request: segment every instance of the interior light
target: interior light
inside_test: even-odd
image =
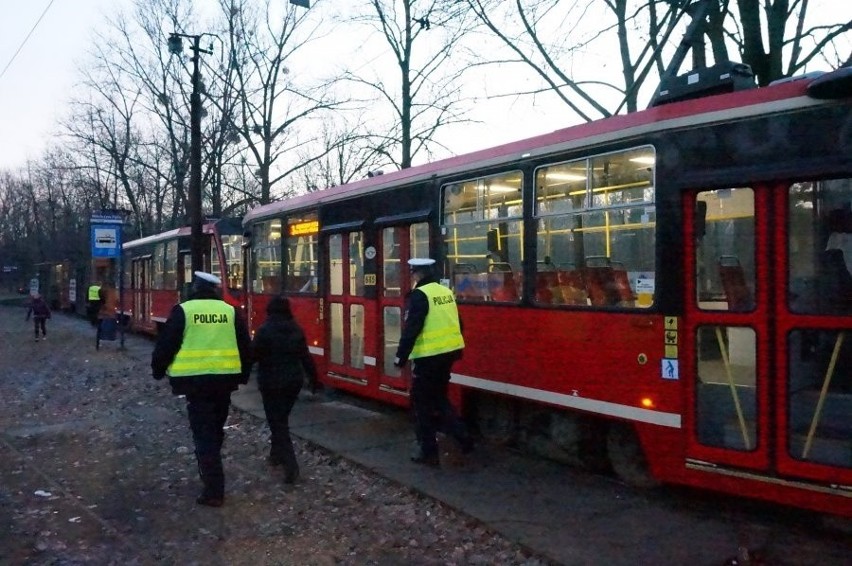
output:
[[[491,186],[480,186],[479,190],[483,191],[487,189],[491,193],[508,193],[517,192],[520,190],[516,187],[512,187],[507,185],[493,184],[489,185]]]
[[[585,181],[587,177],[583,174],[572,173],[562,172],[548,172],[544,174],[548,181]]]
[[[652,399],[648,397],[644,397],[646,398],[642,398],[640,402],[642,407],[647,409],[654,408],[655,405]]]
[[[639,157],[629,158],[631,162],[643,165],[655,165],[655,156],[640,156]]]

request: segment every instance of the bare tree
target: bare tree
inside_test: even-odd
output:
[[[401,169],[410,167],[414,158],[421,152],[431,154],[437,131],[444,126],[467,121],[463,114],[465,101],[461,94],[461,79],[466,67],[460,57],[462,53],[460,46],[465,35],[471,31],[471,20],[459,2],[452,0],[367,0],[364,14],[354,19],[371,27],[384,39],[396,63],[398,74],[392,78],[378,71],[372,76],[347,72],[347,80],[374,90],[380,102],[391,108],[392,117],[386,134],[374,136],[374,150],[387,158],[391,164]]]
[[[803,72],[816,61],[824,62],[832,68],[841,66],[850,54],[838,52],[836,40],[852,31],[852,21],[842,21],[826,25],[810,23],[810,0],[767,0],[761,3],[756,0],[736,0],[736,14],[725,8],[727,3],[720,6],[715,19],[711,18],[709,35],[719,44],[722,34],[733,42],[740,54],[742,61],[751,67],[761,86],[776,80]]]
[[[636,110],[642,91],[649,93],[648,83],[657,81],[666,68],[666,58],[675,50],[692,13],[704,2],[708,8],[703,29],[715,62],[729,60],[729,46],[740,52],[736,58],[750,65],[762,84],[803,71],[817,58],[824,57],[840,36],[850,30],[850,21],[825,26],[807,25],[809,0],[779,0],[760,3],[756,0],[617,0],[564,2],[559,0],[462,0],[509,54],[504,57],[480,58],[484,65],[519,64],[539,78],[535,87],[522,91],[506,89],[501,96],[534,96],[549,94],[564,102],[576,115],[587,121],[608,116],[625,108],[629,111]],[[579,62],[586,62],[592,53],[611,50],[610,45],[618,45],[620,83],[611,70],[600,68],[582,71]],[[703,41],[698,41],[693,56],[694,66],[706,65]],[[831,66],[837,66],[847,54],[832,52]]]
[[[320,24],[311,19],[310,13],[289,4],[280,7],[267,0],[220,0],[220,6],[225,17],[228,52],[227,68],[216,79],[222,83],[234,85],[235,107],[232,112],[221,112],[232,121],[229,134],[241,137],[259,185],[259,194],[254,195],[258,203],[269,203],[273,197],[273,186],[322,157],[323,153],[291,160],[295,149],[310,143],[315,137],[312,132],[313,120],[343,104],[335,95],[332,82],[309,85],[289,73],[287,61],[304,51],[313,39],[321,35]],[[213,104],[221,103],[211,98]]]

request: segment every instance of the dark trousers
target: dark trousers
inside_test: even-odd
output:
[[[294,474],[299,470],[289,430],[289,417],[302,386],[302,381],[294,381],[279,388],[261,388],[261,394],[266,418],[271,434],[269,461],[274,464],[283,464],[288,473]]]
[[[41,330],[41,335],[46,337],[46,317],[34,317],[33,320],[34,324],[34,328],[35,338],[39,338],[39,330]]]
[[[230,391],[205,394],[194,394],[186,396],[188,416],[193,438],[199,473],[204,487],[203,496],[213,498],[222,498],[224,494],[224,474],[221,455],[221,450],[224,439],[224,426],[227,419],[230,405]]]
[[[98,322],[98,313],[100,309],[101,302],[99,299],[94,301],[90,301],[87,307],[87,316],[90,322],[93,326],[97,326]]]
[[[449,401],[447,395],[451,369],[455,360],[452,354],[413,359],[411,397],[415,420],[415,433],[423,456],[431,457],[438,454],[436,432],[452,435],[465,449],[470,446],[471,440],[463,422],[456,413]]]

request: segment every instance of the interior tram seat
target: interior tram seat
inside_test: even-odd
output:
[[[472,300],[484,300],[483,290],[479,288],[478,281],[478,269],[473,263],[456,263],[453,267],[452,273],[453,275],[453,288],[457,299]]]
[[[609,257],[603,256],[588,256],[586,260],[586,264],[583,270],[583,276],[590,301],[593,306],[617,306],[621,300],[621,296],[612,264]]]
[[[557,272],[557,278],[559,289],[563,303],[569,305],[588,305],[588,295],[585,282],[581,271],[574,269],[569,270],[559,269]]]
[[[729,311],[738,312],[748,311],[754,309],[754,301],[751,290],[749,288],[745,277],[744,270],[737,257],[732,255],[723,255],[718,258],[718,266],[720,278],[727,302]]]
[[[619,299],[618,306],[626,306],[633,307],[636,297],[631,288],[627,271],[622,263],[613,261],[611,265],[613,269],[613,280]]]
[[[515,302],[520,299],[519,286],[515,280],[514,274],[511,265],[505,262],[495,262],[488,265],[488,287],[491,299],[498,302]]]

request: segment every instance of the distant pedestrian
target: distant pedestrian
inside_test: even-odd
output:
[[[173,394],[186,396],[188,417],[195,447],[195,452],[203,489],[196,502],[201,505],[220,507],[224,501],[224,473],[221,454],[224,437],[224,426],[229,413],[231,393],[247,382],[251,367],[250,354],[251,340],[245,323],[237,310],[223,301],[218,290],[221,280],[212,274],[196,271],[189,300],[174,306],[158,337],[152,356],[151,366],[154,379],[160,380],[168,374]]]
[[[306,380],[314,388],[317,380],[317,372],[313,358],[309,351],[303,330],[294,319],[288,298],[281,296],[272,298],[266,309],[267,318],[257,331],[252,344],[252,355],[258,366],[258,387],[261,393],[266,418],[271,434],[268,462],[273,466],[284,466],[284,483],[294,483],[299,475],[299,468],[289,431],[289,415]]]
[[[34,324],[35,341],[39,341],[39,332],[41,332],[41,339],[46,340],[46,320],[51,318],[51,311],[47,303],[39,293],[34,293],[31,298],[26,317],[27,322],[32,317]]]
[[[402,368],[408,359],[413,360],[411,392],[411,401],[416,422],[416,437],[420,447],[419,453],[411,458],[416,463],[434,466],[440,465],[436,433],[440,431],[453,436],[460,445],[463,453],[469,453],[473,448],[473,442],[464,424],[456,413],[448,399],[448,387],[453,363],[461,358],[464,345],[458,311],[453,291],[440,284],[433,272],[434,260],[427,258],[413,258],[408,261],[414,287],[407,297],[404,323],[394,364]]]

